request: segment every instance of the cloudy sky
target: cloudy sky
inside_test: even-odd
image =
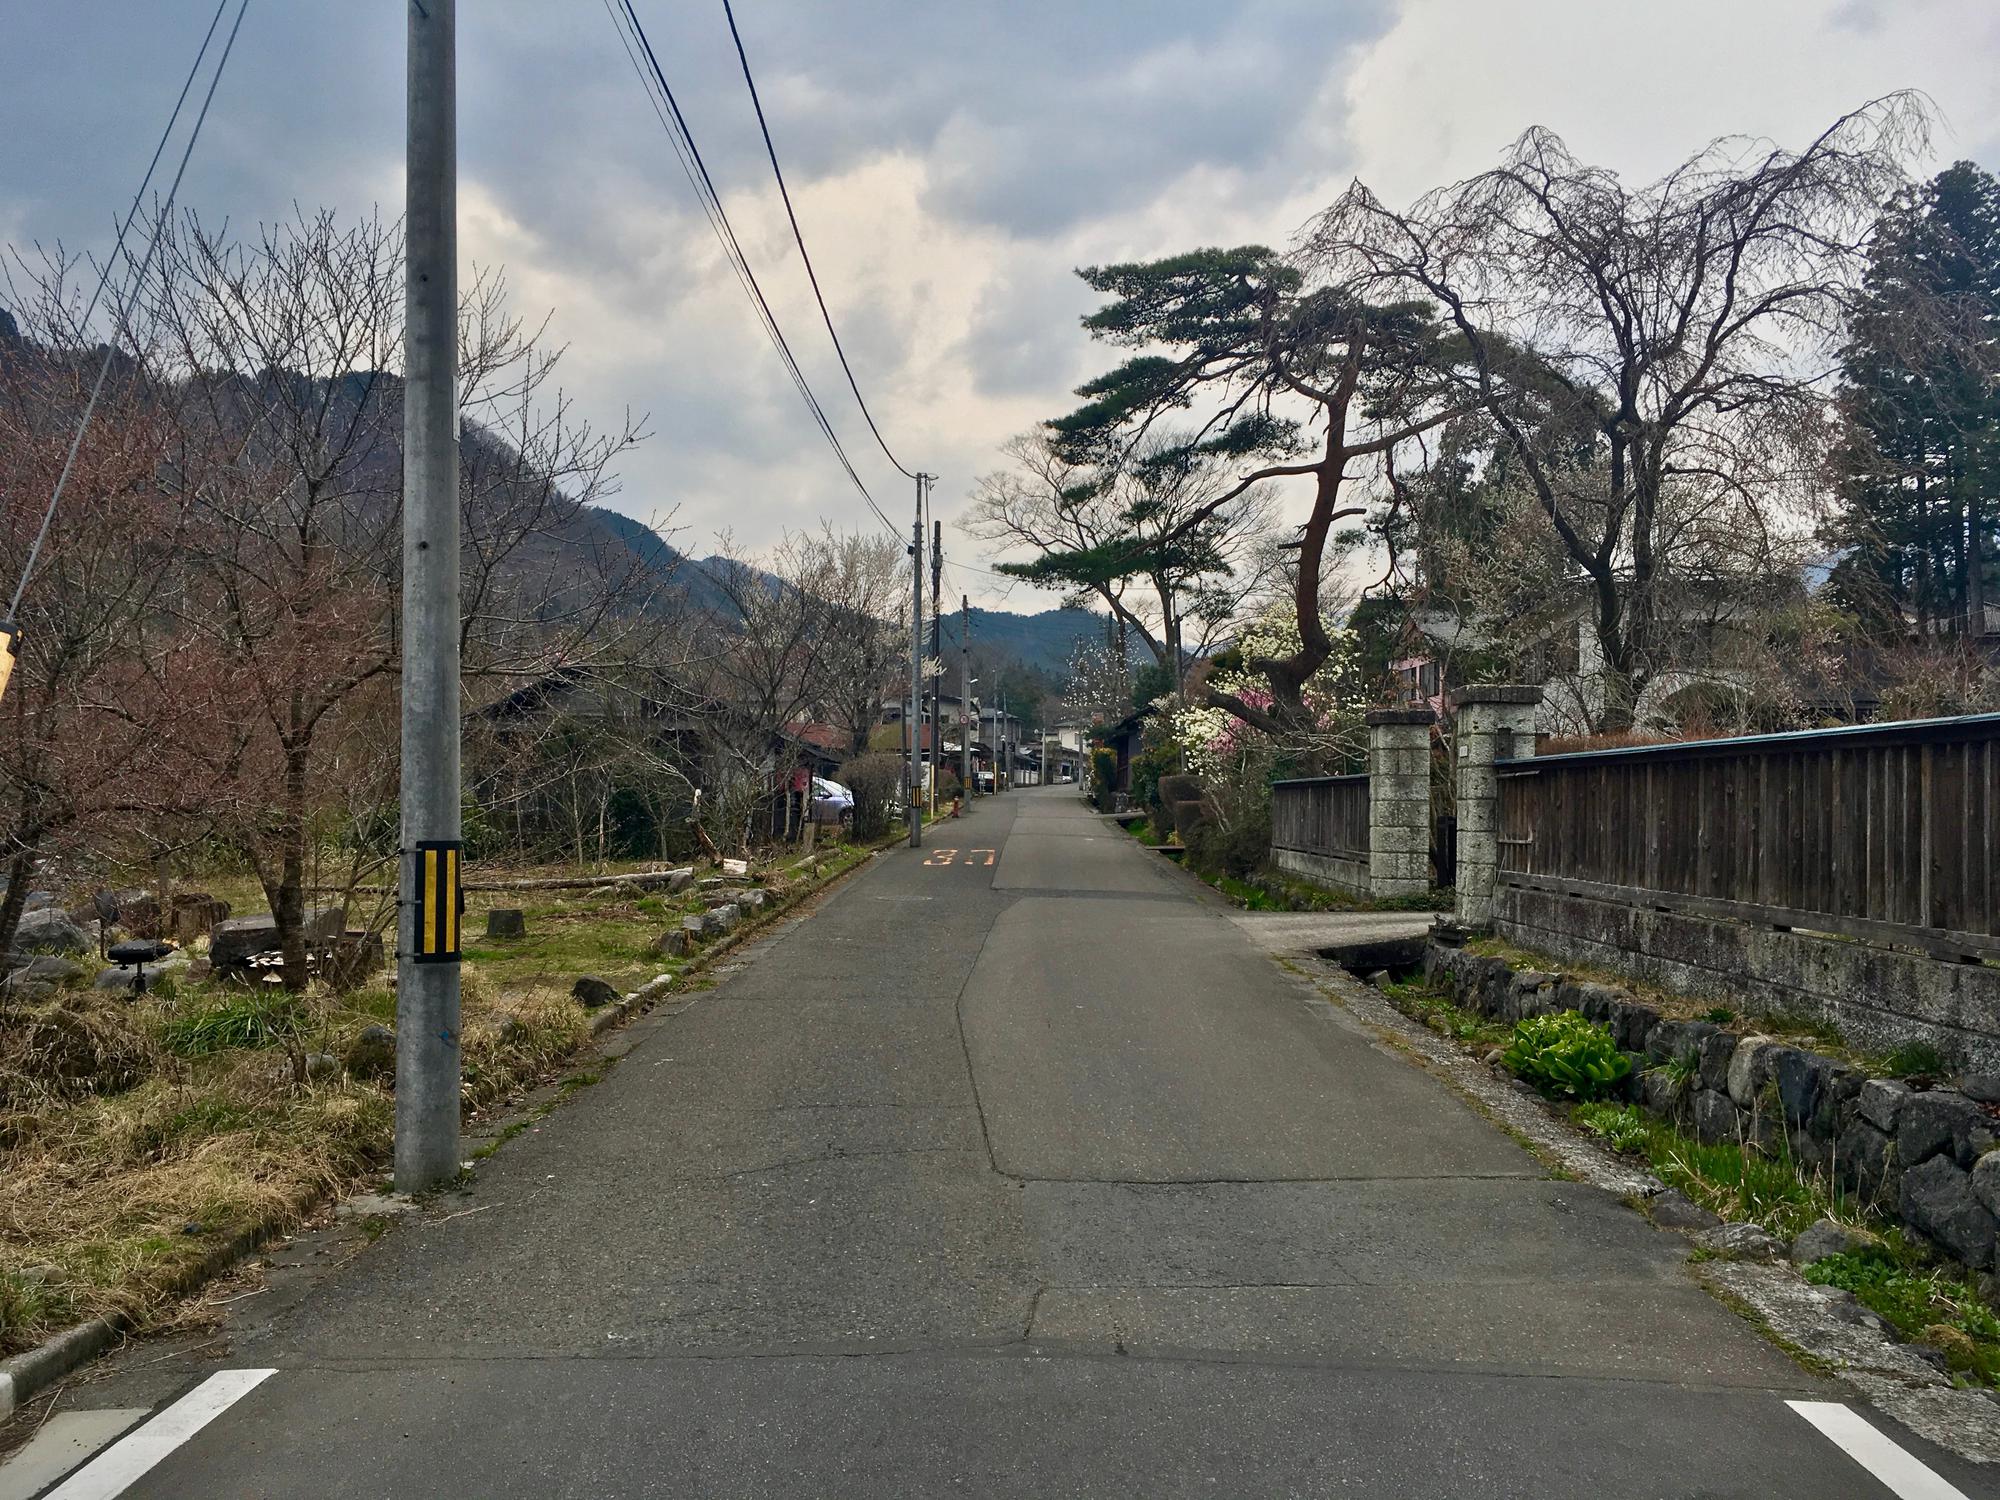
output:
[[[1720,133],[1753,133],[1798,145],[1842,110],[1896,87],[1926,90],[1946,122],[1935,156],[2000,167],[2000,5],[1984,0],[1684,0],[1672,7],[1554,0],[737,0],[737,14],[813,256],[863,388],[900,458],[940,473],[939,512],[952,517],[1004,438],[1068,407],[1070,389],[1107,362],[1076,326],[1091,302],[1073,267],[1218,243],[1281,243],[1356,175],[1394,202],[1483,168],[1527,125],[1551,126],[1585,157],[1644,180]],[[654,438],[623,462],[619,508],[679,527],[678,544],[703,552],[725,527],[754,548],[824,516],[851,528],[870,523],[753,320],[632,73],[601,0],[460,0],[461,252],[468,263],[505,264],[517,310],[551,315],[570,395],[600,423],[649,412]],[[251,225],[302,206],[400,213],[404,6],[395,0],[255,0],[182,197],[206,218]],[[213,9],[212,0],[8,0],[0,9],[0,242],[104,250]],[[906,514],[909,487],[872,446],[818,326],[716,0],[634,0],[756,270],[861,474],[892,517]],[[974,597],[1020,609],[1044,601],[967,573]],[[963,537],[947,540],[948,559],[990,562]]]

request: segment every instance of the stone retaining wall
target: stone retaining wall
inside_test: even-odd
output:
[[[1831,937],[1502,883],[1496,893],[1492,928],[1505,940],[1562,958],[1612,968],[1679,992],[1705,996],[1747,1012],[1807,1014],[1832,1022],[1853,1045],[1883,1053],[1909,1041],[1928,1042],[1948,1061],[1975,1071],[2000,1072],[2000,966],[1942,961],[1925,955]]]
[[[1314,883],[1364,895],[1370,894],[1370,870],[1368,864],[1357,860],[1293,849],[1273,847],[1271,857],[1274,865],[1280,870]]]
[[[1433,939],[1425,948],[1425,977],[1462,1007],[1506,1022],[1569,1009],[1605,1025],[1633,1063],[1627,1096],[1656,1115],[1672,1119],[1707,1144],[1733,1140],[1775,1156],[1787,1152],[1807,1170],[1822,1170],[1976,1270],[1994,1269],[2000,1229],[2000,1074],[1969,1074],[1956,1089],[1869,1076],[1835,1058],[1701,1021],[1676,1021],[1618,988],[1550,973],[1516,969],[1506,961]],[[1664,1065],[1676,1060],[1692,1073],[1679,1083]]]

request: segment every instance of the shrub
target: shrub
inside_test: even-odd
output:
[[[203,1056],[230,1049],[253,1049],[289,1042],[303,1033],[306,1021],[298,997],[277,987],[260,984],[235,993],[206,1008],[173,1017],[160,1027],[161,1040],[168,1049],[183,1056]]]
[[[1099,810],[1109,812],[1113,809],[1117,775],[1117,755],[1110,747],[1098,745],[1091,748],[1091,762],[1094,792]]]
[[[879,837],[887,831],[890,809],[900,792],[903,776],[903,758],[891,752],[873,751],[854,757],[841,768],[838,779],[852,794],[855,800],[851,826],[854,837],[865,840]]]
[[[1520,1020],[1503,1055],[1503,1063],[1514,1073],[1546,1093],[1587,1100],[1606,1096],[1631,1070],[1631,1060],[1619,1050],[1608,1029],[1572,1010]]]
[[[1649,1124],[1636,1106],[1604,1103],[1591,1103],[1578,1106],[1575,1117],[1579,1123],[1604,1139],[1611,1149],[1622,1153],[1643,1151],[1648,1145],[1652,1136]]]

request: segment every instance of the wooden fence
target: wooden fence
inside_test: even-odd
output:
[[[1906,945],[1947,958],[2000,958],[2000,713],[1749,738],[1567,754],[1499,763],[1499,879],[1504,883],[1620,902]]]
[[[1275,782],[1272,787],[1272,849],[1285,850],[1358,862],[1365,871],[1370,858],[1369,776],[1359,774],[1333,777],[1295,779]]]

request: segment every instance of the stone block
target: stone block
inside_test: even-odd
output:
[[[673,869],[668,872],[666,888],[670,894],[680,894],[695,884],[695,875],[692,867]]]
[[[1898,1201],[1903,1219],[1970,1266],[1984,1270],[1992,1264],[1995,1241],[1995,1216],[1974,1196],[1971,1177],[1946,1156],[1937,1155],[1905,1170]]]
[[[1896,1136],[1898,1155],[1906,1170],[1941,1154],[1950,1156],[1959,1165],[1970,1166],[1975,1156],[1971,1132],[1988,1121],[1979,1104],[1954,1091],[1938,1090],[1914,1093],[1901,1108]]]
[[[1660,1021],[1659,1011],[1633,1000],[1619,1000],[1613,1004],[1609,1025],[1615,1039],[1623,1050],[1648,1052],[1647,1038]]]
[[[22,951],[81,955],[92,951],[94,943],[88,931],[73,921],[60,908],[49,906],[27,913],[19,919],[14,940],[15,947]]]
[[[1769,1037],[1754,1035],[1740,1039],[1732,1055],[1728,1071],[1727,1086],[1731,1099],[1739,1109],[1750,1109],[1756,1104],[1759,1094],[1772,1075],[1776,1060],[1774,1053],[1779,1050]]]
[[[1830,1071],[1839,1065],[1826,1057],[1797,1049],[1784,1048],[1776,1059],[1775,1073],[1780,1099],[1787,1125],[1795,1129],[1805,1127],[1812,1121]]]
[[[572,986],[572,997],[586,1009],[594,1009],[616,1002],[620,997],[620,991],[600,977],[592,975],[579,976]]]
[[[1726,1093],[1729,1065],[1737,1045],[1737,1037],[1718,1028],[1701,1038],[1698,1047],[1698,1064],[1700,1081],[1705,1089]]]
[[[1989,1150],[1981,1156],[1970,1173],[1971,1185],[1975,1198],[1992,1214],[2000,1219],[2000,1150]]]
[[[1867,1199],[1876,1200],[1893,1195],[1894,1141],[1891,1136],[1858,1118],[1841,1133],[1837,1148],[1840,1162],[1850,1181]]]
[[[1695,1093],[1692,1114],[1692,1121],[1697,1138],[1705,1144],[1715,1144],[1737,1140],[1741,1121],[1740,1114],[1726,1093],[1709,1088],[1702,1088]]]
[[[489,939],[513,939],[525,936],[525,916],[521,909],[496,908],[488,912],[486,930]]]
[[[1908,1085],[1899,1081],[1884,1079],[1868,1079],[1863,1082],[1856,1097],[1855,1108],[1857,1115],[1880,1131],[1891,1134],[1896,1130],[1900,1110],[1912,1093]]]

